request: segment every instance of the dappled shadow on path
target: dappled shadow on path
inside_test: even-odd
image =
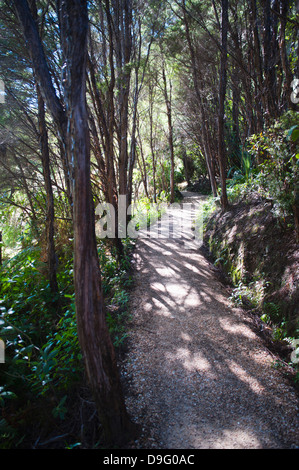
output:
[[[128,398],[128,406],[140,421],[149,421],[160,447],[185,449],[200,448],[284,448],[298,443],[298,401],[292,390],[277,371],[271,367],[271,357],[255,333],[241,310],[232,308],[222,285],[214,276],[208,262],[197,249],[186,249],[181,239],[140,239],[137,243],[134,262],[136,271],[134,290],[131,303],[132,325],[129,360],[126,365],[126,375],[130,378],[134,395]]]

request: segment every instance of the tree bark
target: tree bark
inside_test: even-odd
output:
[[[228,209],[228,201],[226,189],[226,160],[225,137],[225,130],[224,126],[225,122],[224,115],[225,117],[225,100],[227,81],[227,43],[228,21],[228,0],[222,0],[222,8],[221,31],[221,58],[220,67],[219,100],[218,129],[218,153],[220,173],[221,183],[221,202],[222,210],[225,211]]]
[[[296,46],[297,54],[296,72],[296,78],[298,78],[299,80],[299,28],[297,25],[297,48]],[[296,8],[297,20],[298,22],[299,14],[299,0],[296,0]]]
[[[182,3],[184,21],[186,32],[186,37],[190,54],[191,64],[193,79],[194,87],[199,106],[200,111],[201,115],[201,123],[203,138],[203,151],[208,171],[212,192],[214,197],[218,196],[217,195],[217,187],[215,175],[215,167],[214,162],[209,143],[209,133],[207,127],[206,111],[205,110],[200,90],[198,75],[199,73],[196,66],[196,60],[195,53],[191,38],[189,23],[186,11],[185,0],[183,0],[183,5]]]
[[[157,201],[156,174],[156,158],[154,146],[153,125],[154,125],[153,120],[153,114],[154,92],[154,85],[151,81],[148,85],[149,93],[148,91],[149,103],[149,110],[150,132],[150,145],[152,161],[153,179],[153,200],[155,204]]]
[[[100,272],[95,233],[94,211],[90,179],[90,147],[86,93],[87,34],[88,28],[87,2],[78,0],[65,0],[61,2],[63,16],[67,21],[67,34],[72,47],[66,51],[67,63],[69,64],[67,89],[68,129],[68,140],[70,144],[71,158],[74,163],[74,277],[77,321],[78,325],[78,334],[88,379],[91,386],[107,442],[120,442],[126,440],[133,428],[126,411],[124,400],[122,393],[115,353],[106,322]]]
[[[110,48],[112,47],[115,52],[115,62],[118,74],[116,83],[118,88],[117,101],[118,99],[118,129],[119,151],[118,163],[119,173],[119,195],[126,196],[128,207],[128,160],[129,156],[128,151],[128,116],[129,96],[131,76],[131,67],[129,63],[131,59],[132,45],[132,4],[131,0],[116,0],[113,4],[113,18],[110,12],[109,0],[106,0],[106,12],[110,30],[113,34],[113,38],[110,34]]]
[[[241,144],[240,137],[239,115],[240,101],[240,95],[238,75],[236,68],[234,71],[235,80],[232,86],[232,119],[233,139],[232,158],[235,164],[240,161],[240,142]]]
[[[174,163],[174,152],[173,133],[172,116],[171,93],[172,86],[170,82],[170,89],[168,92],[165,64],[164,57],[163,59],[162,73],[164,88],[164,94],[166,109],[167,118],[168,126],[168,138],[170,153],[170,161],[171,165],[170,172],[170,203],[174,203]]]
[[[75,299],[78,334],[87,376],[91,387],[106,441],[113,444],[124,442],[135,429],[128,416],[123,398],[115,353],[106,322],[99,263],[96,244],[94,212],[90,180],[90,147],[86,93],[87,32],[88,28],[87,2],[78,0],[61,0],[58,4],[64,51],[66,62],[65,105],[66,115],[62,114],[63,108],[58,106],[59,102],[55,94],[50,75],[46,65],[45,57],[37,29],[26,0],[14,0],[18,17],[31,54],[34,71],[43,95],[55,121],[58,126],[63,122],[68,124],[59,130],[67,132],[62,137],[67,149],[68,155],[73,163],[73,185],[74,205],[73,214],[74,236],[74,275]],[[48,79],[46,81],[41,73],[40,63]],[[55,101],[55,106],[51,103],[52,97]]]
[[[144,191],[147,198],[150,199],[148,189],[147,183],[148,181],[147,169],[145,160],[144,156],[143,147],[142,137],[140,135],[140,131],[139,120],[138,118],[137,131],[138,143],[138,147],[140,151],[141,163],[138,157],[138,150],[137,153],[137,159],[142,177],[144,187]]]
[[[136,44],[136,32],[133,38],[135,38],[134,45],[134,53],[137,58],[135,69],[135,86],[133,104],[132,130],[131,135],[131,144],[129,161],[128,170],[128,205],[130,205],[132,201],[133,183],[133,172],[136,158],[137,150],[137,135],[136,137],[137,129],[138,107],[139,96],[143,85],[146,70],[150,54],[151,46],[153,41],[153,37],[152,35],[148,45],[146,58],[145,62],[143,66],[143,71],[139,83],[139,71],[141,63],[142,41],[142,22],[140,17],[138,17],[138,47]]]
[[[0,267],[2,264],[2,231],[0,231]]]
[[[41,156],[42,162],[46,196],[46,233],[47,255],[48,272],[50,288],[53,293],[58,293],[58,286],[56,272],[57,267],[54,237],[54,201],[50,168],[50,160],[48,142],[48,135],[46,126],[44,102],[38,85],[36,85],[38,102],[38,114],[39,132],[41,151]]]
[[[282,66],[285,78],[284,85],[284,98],[285,102],[284,104],[285,109],[287,108],[295,110],[296,106],[292,103],[290,90],[291,90],[292,75],[290,70],[287,52],[286,47],[285,36],[286,32],[287,16],[289,8],[289,0],[280,1],[280,17],[281,21],[279,46]]]
[[[260,133],[263,129],[263,110],[266,109],[265,95],[264,88],[263,69],[261,53],[260,40],[258,26],[257,9],[256,0],[250,0],[250,6],[251,6],[249,15],[251,26],[253,38],[252,52],[253,58],[253,71],[255,78],[256,99],[257,103],[256,104],[257,124],[256,131]]]
[[[276,51],[271,40],[271,27],[273,30],[273,21],[271,11],[271,0],[262,0],[263,16],[263,60],[264,82],[264,88],[266,108],[264,110],[266,118],[265,120],[267,125],[271,124],[271,120],[277,116],[277,106],[276,85],[275,70],[276,60],[275,55]]]

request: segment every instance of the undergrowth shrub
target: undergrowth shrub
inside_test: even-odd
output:
[[[298,113],[288,112],[279,120],[261,134],[252,136],[249,140],[248,150],[251,157],[242,168],[233,168],[229,173],[230,178],[227,182],[227,189],[229,201],[232,206],[232,212],[236,208],[235,215],[236,219],[232,219],[232,223],[237,222],[239,208],[246,215],[246,203],[254,202],[253,208],[259,202],[266,204],[264,212],[253,211],[245,217],[243,224],[251,224],[247,234],[248,240],[244,238],[241,220],[235,227],[227,221],[234,216],[229,214],[220,221],[221,227],[217,225],[221,215],[219,207],[219,198],[210,198],[203,207],[205,239],[215,260],[215,264],[222,266],[233,282],[232,300],[239,305],[250,305],[252,309],[260,312],[262,321],[272,326],[273,340],[283,340],[291,343],[299,337],[298,316],[288,307],[285,314],[283,300],[280,304],[267,298],[272,291],[279,288],[277,284],[271,285],[268,271],[271,266],[264,263],[271,253],[256,252],[253,272],[248,273],[242,268],[241,243],[245,243],[245,253],[247,253],[249,242],[260,239],[261,249],[267,248],[267,239],[283,234],[284,238],[296,228],[296,196],[298,199],[299,136]],[[272,217],[264,217],[264,221],[259,222],[259,215],[264,216],[267,210],[272,212]],[[267,223],[266,218],[272,224],[268,231],[263,229],[262,224]],[[283,288],[283,279],[281,279],[281,288]],[[296,376],[299,382],[299,371]],[[251,243],[251,251],[255,249]],[[267,270],[267,276],[264,271],[265,266]],[[259,238],[262,232],[264,238]],[[293,364],[298,371],[298,365]],[[265,239],[266,246],[262,245]]]
[[[250,137],[249,142],[250,146],[249,150],[256,163],[256,167],[252,184],[254,189],[258,191],[260,195],[273,200],[273,213],[280,219],[284,221],[289,215],[293,215],[295,199],[295,192],[298,181],[299,149],[299,142],[296,130],[298,127],[298,113],[289,111],[264,132]]]
[[[51,291],[48,281],[43,273],[39,249],[30,247],[22,251],[2,266],[0,272],[0,337],[5,343],[5,364],[1,364],[0,371],[0,438],[0,448],[20,447],[25,436],[24,428],[18,424],[32,407],[32,403],[47,401],[43,419],[48,420],[49,414],[59,420],[64,419],[67,412],[68,398],[74,388],[82,383],[84,372],[81,353],[78,340],[73,283],[73,261],[64,257],[57,273],[59,291],[55,296]],[[121,346],[126,338],[125,321],[127,313],[128,294],[127,290],[131,284],[130,267],[130,257],[132,246],[131,240],[124,240],[124,258],[119,262],[115,253],[104,241],[99,242],[98,250],[102,275],[103,290],[107,306],[107,321],[111,336],[116,347]]]

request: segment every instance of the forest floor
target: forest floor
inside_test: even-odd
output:
[[[192,235],[184,233],[182,238],[152,238],[138,238],[134,254],[134,285],[131,293],[130,310],[131,316],[126,354],[121,364],[121,370],[128,411],[143,430],[138,440],[130,444],[130,448],[154,449],[237,449],[299,448],[299,396],[281,370],[274,368],[275,358],[257,332],[254,320],[243,310],[234,306],[229,298],[229,291],[218,276],[212,263],[208,260]],[[204,197],[193,193],[184,193],[184,202],[200,204]],[[178,222],[178,212],[172,211],[172,223],[175,228]]]

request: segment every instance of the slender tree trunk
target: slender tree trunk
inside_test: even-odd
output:
[[[149,86],[149,110],[150,132],[150,146],[152,159],[153,181],[153,198],[155,204],[157,201],[156,178],[156,159],[154,146],[153,127],[153,111],[154,91],[154,87],[152,83],[150,83]]]
[[[92,56],[88,62],[90,75],[90,81],[98,125],[101,130],[101,135],[105,158],[105,162],[101,158],[99,163],[103,168],[105,172],[104,183],[104,194],[107,202],[111,204],[114,208],[115,214],[115,220],[116,236],[111,241],[115,248],[118,258],[123,257],[123,245],[121,240],[118,235],[118,199],[116,186],[116,177],[114,167],[114,144],[113,140],[114,136],[114,89],[115,83],[114,70],[112,67],[110,82],[108,86],[108,100],[109,104],[107,113],[107,117],[104,112],[104,108],[97,87],[96,79],[94,71],[94,61]],[[111,44],[109,55],[111,65],[113,68],[113,47]],[[112,42],[112,27],[110,30],[110,38]]]
[[[279,44],[282,67],[284,74],[285,81],[284,82],[284,97],[285,103],[289,109],[297,109],[292,102],[290,90],[291,90],[292,75],[290,70],[286,46],[285,38],[286,30],[287,16],[289,8],[289,0],[280,0],[280,17],[281,21],[280,32],[280,39]]]
[[[126,412],[114,350],[106,323],[98,255],[97,250],[95,232],[94,210],[90,180],[90,148],[86,92],[87,33],[88,27],[87,2],[78,0],[67,0],[62,3],[62,13],[67,21],[69,40],[72,45],[71,50],[67,49],[66,54],[69,65],[68,75],[71,79],[67,84],[68,96],[67,107],[69,111],[68,140],[71,144],[71,157],[74,164],[74,274],[76,309],[79,341],[81,346],[88,379],[91,386],[104,432],[105,437],[108,442],[120,442],[126,439],[133,428]]]
[[[58,4],[58,11],[63,40],[62,45],[67,64],[65,90],[66,102],[66,117],[55,94],[36,25],[33,20],[26,0],[13,0],[31,56],[33,67],[41,90],[55,122],[59,119],[57,124],[61,132],[68,130],[62,137],[72,163],[74,205],[73,214],[74,236],[74,275],[75,299],[78,334],[87,376],[93,393],[106,442],[117,444],[124,441],[135,431],[126,411],[115,354],[106,322],[98,255],[96,245],[94,212],[90,180],[90,148],[86,92],[87,33],[88,27],[87,0],[61,0]],[[67,123],[67,127],[61,126],[60,119]],[[50,100],[56,97],[56,107]],[[42,71],[47,74],[47,78],[42,75]]]
[[[138,83],[138,68],[136,68],[135,81],[135,89],[134,96],[133,111],[132,126],[131,141],[131,145],[129,158],[128,173],[128,205],[131,205],[132,201],[133,183],[133,173],[136,157],[136,131],[137,117],[138,91],[139,86]]]
[[[271,119],[277,117],[277,107],[276,84],[275,72],[276,58],[275,56],[276,52],[276,44],[274,45],[271,40],[271,27],[273,30],[273,21],[271,11],[271,0],[262,0],[263,16],[263,57],[264,79],[266,110],[265,108],[266,124],[270,125]]]
[[[0,267],[2,264],[2,242],[3,244],[2,239],[2,231],[0,231]]]
[[[33,200],[29,189],[28,182],[28,181],[25,175],[24,170],[21,163],[21,161],[14,153],[14,158],[19,169],[23,183],[24,188],[26,193],[32,216],[31,219],[32,224],[35,234],[38,235],[37,222],[37,217],[33,202]]]
[[[107,14],[107,19],[111,22],[110,27],[113,32],[114,41],[113,46],[115,53],[115,61],[118,72],[118,78],[117,82],[118,88],[118,111],[119,121],[118,125],[119,147],[119,157],[118,161],[119,173],[119,195],[126,196],[128,208],[128,161],[129,157],[128,150],[128,125],[129,103],[129,98],[131,75],[131,67],[128,65],[131,59],[132,45],[132,4],[131,0],[117,0],[113,1],[114,11],[113,21],[110,14]],[[107,8],[109,8],[109,1],[106,0]]]
[[[253,37],[252,53],[253,55],[253,72],[255,76],[256,101],[257,125],[256,131],[260,133],[263,129],[263,109],[266,109],[266,105],[264,88],[263,69],[261,53],[260,40],[258,26],[257,9],[256,0],[250,0],[250,6],[251,6],[249,15]]]
[[[168,188],[166,175],[165,173],[164,164],[162,160],[162,156],[160,153],[160,161],[157,160],[157,163],[160,164],[161,170],[161,174],[160,178],[162,186],[162,190],[166,192],[167,192]]]
[[[207,121],[205,109],[203,103],[199,85],[198,75],[201,75],[197,69],[196,65],[196,61],[194,48],[192,43],[190,31],[189,24],[186,11],[185,0],[183,0],[183,6],[182,4],[183,11],[184,21],[186,32],[186,36],[190,55],[194,87],[200,110],[201,116],[201,122],[203,138],[203,149],[204,153],[210,181],[211,187],[214,197],[218,196],[217,195],[217,187],[215,175],[215,168],[210,146],[209,143],[209,135],[207,127]]]
[[[236,71],[235,75],[236,79],[233,85],[233,91],[232,89],[233,94],[232,115],[233,140],[233,156],[234,162],[238,162],[240,158],[240,133],[239,118],[240,98],[239,83],[238,76]]]
[[[139,159],[138,154],[137,152],[137,161],[141,175],[142,180],[144,188],[144,190],[146,198],[149,198],[147,187],[147,176],[144,170],[144,168],[142,164]]]
[[[163,60],[163,64],[162,73],[164,88],[164,95],[166,108],[168,127],[168,137],[170,153],[170,161],[171,165],[170,174],[170,203],[174,203],[174,152],[173,135],[172,114],[171,97],[171,93],[172,86],[170,82],[170,89],[168,92],[166,73],[164,59]]]
[[[38,101],[38,115],[39,131],[43,171],[46,195],[46,232],[47,254],[48,271],[50,287],[52,292],[57,293],[58,291],[58,287],[56,273],[57,266],[55,249],[54,236],[54,201],[50,168],[50,160],[48,142],[48,135],[46,126],[44,102],[39,89],[39,85],[36,85]]]
[[[295,76],[299,79],[299,28],[297,25],[297,55],[296,72]],[[299,16],[299,0],[296,0],[296,6],[297,20]]]
[[[137,142],[137,138],[136,134],[137,130],[138,106],[139,97],[143,84],[149,58],[150,54],[151,46],[153,41],[153,37],[152,35],[148,45],[146,58],[143,67],[143,71],[139,83],[139,71],[141,62],[142,42],[143,39],[142,34],[142,21],[140,17],[138,17],[138,47],[137,45],[136,36],[136,32],[134,36],[135,40],[134,48],[134,54],[137,55],[137,63],[135,69],[135,85],[133,107],[132,129],[131,138],[131,145],[129,162],[128,177],[128,203],[130,206],[132,199],[132,193],[133,173],[137,152],[136,148]],[[146,191],[147,194],[147,188]]]
[[[293,208],[294,218],[295,228],[296,242],[299,243],[299,183],[297,183],[295,187],[294,194],[294,199]]]
[[[144,156],[142,141],[142,139],[140,135],[139,125],[138,123],[137,130],[139,145],[141,159],[141,163],[139,160],[138,155],[137,156],[139,166],[143,181],[144,185],[144,189],[146,197],[149,199],[149,196],[147,184],[148,178],[147,174],[147,170],[145,161]]]
[[[156,174],[156,161],[155,150],[154,152],[152,137],[151,138],[151,150],[152,160],[153,178],[153,199],[155,204],[157,201],[157,193]]]
[[[187,155],[186,149],[183,142],[182,147],[182,157],[184,169],[185,178],[187,182],[187,184],[188,188],[191,184],[191,177],[193,172],[192,169],[192,164],[189,157]]]
[[[46,247],[49,283],[52,293],[57,294],[58,290],[57,275],[56,277],[57,264],[54,239],[54,198],[51,178],[49,146],[48,141],[48,135],[45,114],[45,106],[39,85],[36,81],[36,89],[38,105],[38,124],[41,155],[46,196],[46,225],[45,229],[46,237]],[[34,21],[37,22],[38,18],[37,9],[35,0],[31,0],[30,5]]]
[[[115,79],[114,62],[113,53],[114,49],[113,42],[113,31],[112,18],[111,18],[109,1],[107,0],[105,2],[108,29],[109,37],[109,59],[110,71],[111,75],[108,87],[108,124],[107,128],[108,132],[106,138],[107,139],[106,146],[106,160],[108,180],[109,201],[111,204],[114,200],[114,205],[116,205],[117,199],[116,181],[114,169],[114,144],[113,140],[114,132],[114,121],[115,117],[114,98]],[[115,191],[113,186],[115,181]]]
[[[218,132],[218,152],[220,173],[222,193],[221,194],[221,202],[222,210],[225,211],[228,209],[228,202],[226,188],[226,157],[224,124],[225,122],[224,118],[225,112],[225,100],[227,81],[227,43],[228,21],[228,0],[222,0],[222,9],[221,42],[221,54],[220,73],[219,96]]]

